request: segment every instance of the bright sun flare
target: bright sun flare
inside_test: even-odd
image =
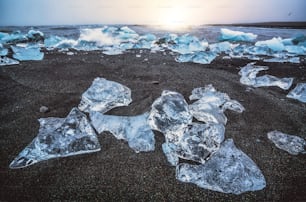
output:
[[[185,28],[188,26],[187,17],[187,10],[181,7],[175,7],[167,9],[161,13],[160,20],[160,25],[164,28],[170,30],[180,30]]]

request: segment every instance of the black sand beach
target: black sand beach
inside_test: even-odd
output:
[[[81,201],[260,201],[306,201],[306,159],[304,155],[293,156],[275,147],[266,136],[267,132],[277,130],[302,137],[306,136],[306,104],[285,97],[288,92],[275,87],[264,87],[246,91],[247,87],[239,83],[238,69],[251,61],[240,59],[222,60],[221,57],[208,65],[175,62],[172,54],[152,53],[144,50],[140,58],[136,57],[140,50],[131,50],[124,54],[115,56],[107,56],[97,52],[82,52],[69,56],[64,53],[53,52],[46,54],[43,61],[23,62],[19,65],[0,67],[0,74],[0,149],[0,178],[1,186],[0,201],[54,201],[58,200]],[[122,107],[111,110],[106,114],[119,115],[136,115],[149,111],[152,103],[166,89],[182,93],[187,100],[193,88],[212,84],[220,91],[241,102],[247,110],[241,114],[227,111],[228,122],[226,126],[226,138],[233,138],[236,145],[252,159],[262,171],[268,184],[264,190],[239,195],[225,194],[199,188],[193,184],[182,183],[175,179],[175,168],[169,166],[161,148],[164,138],[161,133],[155,132],[156,148],[154,152],[136,154],[125,142],[116,140],[109,132],[98,136],[102,147],[100,152],[44,161],[23,169],[11,170],[8,166],[18,153],[37,136],[39,125],[37,119],[44,117],[66,117],[72,108],[79,104],[81,95],[91,84],[95,77],[101,77],[118,82],[129,87],[132,91],[133,102],[127,107]],[[306,64],[304,60],[301,64],[277,63],[268,63],[258,62],[259,65],[268,65],[270,69],[264,72],[279,77],[295,77],[294,85],[299,82],[306,82]],[[40,106],[48,106],[51,112],[39,113]]]

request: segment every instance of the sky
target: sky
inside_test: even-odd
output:
[[[228,23],[268,22],[275,21],[306,21],[306,0],[0,0],[0,26],[19,25],[59,25],[82,24],[155,24],[164,25],[179,24],[190,25]]]

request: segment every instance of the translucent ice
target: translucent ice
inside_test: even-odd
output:
[[[226,41],[222,42],[209,45],[210,52],[211,51],[215,53],[220,53],[224,52],[225,53],[229,53],[235,46],[239,46],[237,45],[238,44],[234,45]]]
[[[206,47],[202,46],[202,44],[200,40],[197,37],[189,35],[190,34],[186,34],[175,38],[173,41],[174,42],[173,44],[169,44],[168,48],[173,51],[181,54],[185,54],[192,53],[200,51],[205,51]]]
[[[221,28],[221,35],[219,39],[219,40],[224,41],[244,41],[249,42],[254,41],[257,37],[258,36],[252,33],[246,33],[239,31],[235,31],[223,28],[222,30]]]
[[[262,61],[267,62],[271,62],[286,63],[284,62],[299,64],[300,62],[300,58],[298,57],[276,57],[274,58],[265,59]]]
[[[157,130],[165,134],[170,133],[174,133],[177,131],[181,131],[185,128],[192,122],[192,116],[189,111],[188,106],[183,96],[179,93],[165,90],[159,98],[155,100],[152,106],[149,118],[149,124],[152,129]]]
[[[298,155],[299,153],[306,154],[305,147],[306,149],[306,141],[302,138],[297,136],[291,135],[286,134],[278,131],[272,131],[267,134],[268,139],[269,139],[275,144],[277,148],[284,150],[293,155]]]
[[[154,151],[155,147],[155,143],[154,134],[147,122],[148,117],[148,113],[136,116],[120,116],[104,115],[98,112],[91,112],[90,115],[91,123],[98,133],[102,133],[104,131],[108,131],[112,133],[117,139],[122,139],[127,141],[130,147],[138,153],[143,151],[145,152],[150,151]]]
[[[176,178],[183,182],[193,183],[197,185],[202,188],[208,189],[225,193],[241,194],[241,193],[249,191],[254,191],[263,189],[266,185],[265,179],[262,173],[255,163],[244,153],[235,146],[232,139],[228,139],[223,143],[221,144],[221,148],[214,153],[208,161],[204,164],[197,165],[193,165],[185,163],[179,164],[176,169]]]
[[[95,152],[101,150],[100,145],[95,133],[85,115],[76,108],[73,108],[69,114],[66,118],[47,118],[39,119],[40,125],[39,133],[35,139],[14,159],[10,165],[10,168],[21,168],[29,166],[41,161],[53,158],[70,156],[79,154]]]
[[[64,38],[65,37],[54,36],[50,36],[50,37],[44,40],[45,47],[49,49],[57,48],[61,49],[76,48],[77,48],[78,42],[76,40]]]
[[[172,166],[176,166],[179,162],[179,158],[176,152],[177,148],[177,147],[174,143],[166,142],[167,143],[163,143],[162,146],[163,153],[164,153],[168,161]]]
[[[227,123],[227,119],[223,112],[228,109],[241,113],[245,110],[243,106],[236,100],[231,100],[229,96],[225,93],[219,92],[210,84],[203,87],[193,89],[192,94],[189,98],[191,100],[198,100],[189,106],[190,112],[197,120],[207,123],[219,123],[224,125]]]
[[[202,52],[197,52],[190,54],[185,54],[177,56],[175,59],[178,62],[192,62],[202,64],[210,64],[217,56],[218,55],[214,53],[209,51],[204,51],[206,52],[200,51]]]
[[[40,48],[36,46],[28,46],[24,47],[16,46],[11,46],[12,49],[14,53],[13,56],[16,59],[21,61],[34,60],[42,60],[44,56],[44,53],[42,52],[40,52]]]
[[[9,58],[5,56],[3,57],[4,56],[0,56],[0,66],[10,65],[14,65],[19,64],[19,61]]]
[[[275,37],[269,40],[263,41],[259,41],[255,43],[255,46],[267,47],[273,51],[276,51],[277,52],[285,50],[285,47],[283,43],[282,44],[282,39],[280,37],[276,38]]]
[[[205,163],[208,158],[215,152],[219,149],[221,143],[223,142],[225,129],[222,124],[205,124],[191,123],[188,127],[184,132],[182,136],[180,137],[179,142],[176,142],[173,144],[177,145],[176,154],[181,158],[194,161],[201,163]]]
[[[131,97],[131,90],[127,87],[116,82],[107,80],[103,78],[96,78],[93,82],[91,86],[82,94],[82,99],[79,105],[79,109],[86,112],[93,111],[98,111],[102,113],[106,112],[115,107],[126,106],[130,104],[132,100]]]
[[[2,44],[0,42],[0,56],[6,56],[8,53],[8,49],[4,48]]]
[[[291,87],[293,80],[293,78],[278,78],[274,76],[268,75],[261,76],[257,77],[258,72],[263,70],[267,70],[270,69],[266,66],[256,66],[254,62],[250,63],[245,66],[239,71],[239,75],[241,75],[240,82],[245,85],[253,86],[254,87],[273,86],[277,86],[285,90],[289,89]]]
[[[296,87],[292,90],[291,90],[287,96],[289,98],[296,99],[304,103],[306,103],[306,83],[298,83]]]

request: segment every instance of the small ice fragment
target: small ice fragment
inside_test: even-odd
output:
[[[267,70],[270,69],[266,66],[256,66],[254,61],[253,63],[249,63],[245,66],[239,71],[239,75],[241,75],[240,82],[245,85],[253,86],[254,87],[273,86],[277,86],[285,90],[287,90],[291,87],[293,80],[293,78],[278,78],[274,76],[268,75],[261,76],[257,77],[258,72],[263,70]]]
[[[285,47],[283,43],[282,44],[282,39],[280,37],[276,38],[275,37],[269,40],[263,41],[259,41],[255,43],[255,46],[263,47],[267,47],[273,51],[278,52],[285,50]]]
[[[251,191],[261,190],[266,186],[266,182],[264,177],[262,173],[255,163],[244,153],[235,146],[232,139],[228,139],[223,143],[221,144],[221,148],[214,153],[211,157],[205,164],[195,165],[184,163],[177,165],[176,170],[176,178],[182,182],[193,183],[204,189],[208,189],[220,192],[227,193],[240,194],[244,192]]]
[[[70,56],[74,55],[74,53],[72,52],[67,52],[66,54]]]
[[[262,61],[267,62],[274,62],[283,63],[287,62],[290,63],[299,64],[300,62],[300,58],[298,57],[282,58],[274,57],[276,58],[265,59]]]
[[[239,45],[234,45],[226,41],[222,42],[209,45],[210,52],[211,51],[215,53],[220,53],[224,52],[225,53],[229,53],[234,47],[240,45],[238,44]]]
[[[19,61],[9,58],[5,56],[3,57],[4,56],[0,56],[0,66],[10,65],[14,65],[19,64]]]
[[[2,44],[0,42],[0,56],[6,56],[8,53],[8,49],[4,48]]]
[[[242,105],[242,104],[235,100],[231,100],[227,101],[223,104],[222,109],[224,112],[227,109],[240,113],[243,113],[241,112],[245,111],[245,109]]]
[[[185,54],[177,56],[175,59],[178,62],[190,62],[202,64],[210,64],[217,56],[218,55],[212,52],[208,51],[205,52],[201,51],[202,52],[197,52],[189,54]]]
[[[299,153],[306,154],[305,147],[306,149],[306,141],[302,138],[297,136],[291,135],[286,134],[278,131],[272,131],[267,134],[268,139],[269,139],[274,143],[277,148],[284,150],[293,155],[298,155]]]
[[[40,52],[40,48],[38,47],[27,46],[25,47],[11,46],[12,49],[14,53],[13,56],[16,59],[20,61],[37,60],[42,60],[44,56],[44,53],[42,52]]]
[[[154,101],[150,114],[149,119],[149,124],[153,130],[157,130],[165,134],[168,133],[175,133],[176,131],[180,131],[187,127],[192,121],[192,116],[189,111],[187,103],[182,95],[176,92],[164,90],[159,98]]]
[[[287,96],[289,98],[296,99],[304,103],[306,103],[306,83],[298,83],[296,87],[292,90],[291,90]]]
[[[123,53],[123,50],[117,47],[105,47],[103,52],[101,53],[108,55],[119,55]]]
[[[197,52],[201,51],[205,51],[206,47],[202,45],[201,41],[196,37],[188,34],[186,34],[175,38],[173,41],[175,43],[172,43],[168,44],[168,48],[174,52],[177,52],[181,54],[185,54]]]
[[[85,114],[84,114],[76,108],[73,108],[69,114],[66,118],[45,118],[39,119],[40,125],[39,133],[35,139],[14,159],[10,165],[10,168],[21,168],[29,166],[41,161],[53,158],[70,156],[79,154],[95,152],[101,150],[100,145],[96,135],[88,120],[87,119]]]
[[[250,42],[254,41],[257,37],[258,36],[252,33],[247,33],[239,31],[235,31],[223,28],[221,30],[221,36],[219,38],[220,41],[241,41]]]
[[[86,112],[93,111],[98,111],[104,113],[108,111],[113,108],[121,106],[125,106],[129,105],[132,101],[131,94],[131,90],[127,87],[123,85],[116,82],[107,80],[102,78],[97,77],[93,82],[91,86],[82,94],[82,98],[80,103],[78,107],[82,111]]]
[[[91,123],[98,133],[102,133],[104,131],[108,131],[112,133],[117,139],[121,139],[126,140],[131,148],[136,152],[143,152],[154,151],[155,147],[155,143],[154,134],[147,122],[148,117],[149,113],[145,113],[141,115],[135,116],[122,116],[104,115],[98,112],[92,111],[90,114]]]
[[[45,113],[49,112],[49,108],[45,106],[41,106],[39,110],[41,113]]]
[[[136,57],[139,58],[142,56],[140,54],[136,54]]]

